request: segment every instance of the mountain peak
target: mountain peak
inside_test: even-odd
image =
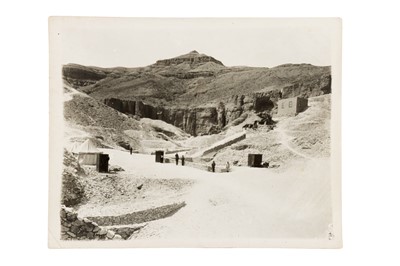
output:
[[[223,66],[222,62],[221,62],[210,56],[204,54],[200,54],[198,51],[194,50],[190,52],[173,58],[168,59],[158,60],[155,65],[167,65],[165,66],[171,65],[175,65],[183,63],[195,64],[199,64],[203,63],[212,62]]]

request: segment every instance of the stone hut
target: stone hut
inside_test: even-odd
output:
[[[279,100],[278,103],[278,116],[294,116],[301,112],[305,111],[307,109],[308,105],[308,100],[307,98],[297,97],[291,97],[293,98],[288,98]]]

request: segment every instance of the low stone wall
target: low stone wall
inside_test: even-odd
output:
[[[176,203],[155,208],[145,210],[126,214],[117,216],[103,216],[89,217],[87,218],[97,223],[98,225],[103,226],[121,225],[136,224],[144,223],[150,221],[156,220],[168,217],[174,214],[180,209],[186,205],[185,201],[180,203]]]
[[[228,137],[215,143],[209,147],[201,150],[191,155],[192,158],[201,157],[229,146],[246,138],[246,134],[245,132],[241,132],[234,135]]]
[[[112,230],[108,230],[104,228],[99,227],[98,224],[90,220],[90,219],[78,217],[77,213],[72,210],[74,209],[62,206],[60,211],[61,225],[61,239],[64,240],[112,240],[119,240],[123,239],[121,235],[117,234]]]
[[[219,150],[232,145],[233,144],[242,140],[246,138],[246,134],[241,134],[241,135],[231,140],[221,144],[217,145],[216,145],[205,151],[204,150],[203,156],[209,153],[218,151]]]

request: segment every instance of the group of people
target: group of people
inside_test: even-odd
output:
[[[212,172],[216,172],[215,171],[216,164],[214,160],[211,165]],[[226,162],[226,167],[225,165],[226,172],[229,172],[230,170],[230,163],[228,162]],[[175,155],[176,166],[177,165],[179,164],[179,156],[177,152]],[[181,157],[181,163],[183,167],[185,164],[185,158],[183,154]],[[132,147],[130,147],[130,154],[132,154],[133,150],[132,151]]]
[[[176,153],[175,155],[176,165],[180,164],[179,163],[179,155]],[[181,162],[183,167],[185,163],[185,158],[183,154],[181,157]]]
[[[212,172],[215,172],[216,164],[214,160],[211,165]],[[228,162],[226,162],[226,168],[225,166],[226,172],[230,172],[230,163]],[[180,164],[179,163],[179,156],[176,152],[175,157],[176,165]],[[183,154],[180,159],[181,159],[181,163],[183,167],[185,164],[185,158]]]
[[[212,172],[216,172],[215,171],[216,164],[214,160],[211,165]],[[230,163],[228,162],[226,162],[226,167],[225,165],[226,172],[229,172],[230,170]]]

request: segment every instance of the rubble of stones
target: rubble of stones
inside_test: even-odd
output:
[[[133,233],[141,229],[144,226],[139,226],[135,227],[127,227],[111,228],[109,229],[117,233],[115,234],[121,235],[124,240],[126,240],[130,238]]]
[[[61,239],[64,240],[118,240],[125,239],[120,235],[115,233],[114,231],[99,227],[96,223],[86,218],[78,217],[78,214],[71,209],[73,208],[69,208],[62,206],[60,211],[61,225]]]

